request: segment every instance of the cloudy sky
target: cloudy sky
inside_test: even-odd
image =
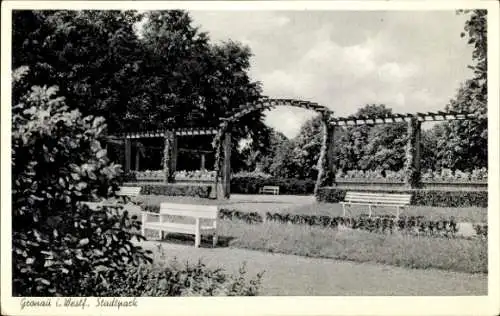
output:
[[[451,11],[252,11],[190,11],[195,23],[208,32],[214,41],[235,40],[250,46],[253,53],[251,73],[252,78],[262,82],[265,96],[273,97],[296,98],[317,102],[332,109],[339,116],[349,115],[365,104],[384,103],[398,113],[442,110],[463,80],[471,75],[467,67],[471,60],[471,49],[460,36],[466,17],[457,15]],[[296,108],[281,107],[267,113],[266,123],[292,137],[296,135],[301,125],[316,113]]]

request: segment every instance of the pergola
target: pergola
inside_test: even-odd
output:
[[[170,183],[175,181],[174,175],[177,166],[178,144],[177,138],[183,136],[214,135],[213,144],[215,156],[214,171],[216,172],[215,183],[217,198],[230,198],[231,146],[232,139],[231,132],[232,126],[242,117],[250,113],[273,108],[277,106],[291,106],[314,110],[321,115],[323,137],[318,163],[318,175],[315,188],[315,195],[320,187],[334,185],[335,181],[336,166],[334,164],[334,139],[335,127],[340,126],[346,127],[353,126],[382,124],[402,122],[407,122],[408,126],[407,159],[405,167],[408,172],[406,184],[411,188],[417,186],[420,181],[420,152],[421,122],[452,120],[467,120],[475,117],[470,113],[448,112],[438,112],[395,114],[384,116],[359,116],[335,117],[333,112],[326,107],[313,102],[291,99],[272,99],[265,97],[255,102],[242,105],[235,111],[222,118],[219,126],[208,128],[175,128],[164,130],[132,132],[114,136],[125,140],[125,164],[124,168],[126,172],[130,171],[131,159],[131,143],[132,139],[149,138],[164,138],[164,151],[163,168],[165,172],[165,182]]]

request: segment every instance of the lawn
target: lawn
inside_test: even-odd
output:
[[[308,215],[318,215],[341,216],[343,213],[341,204],[335,203],[319,203],[311,196],[301,196],[281,195],[277,196],[263,195],[244,195],[236,194],[231,196],[231,199],[221,201],[189,197],[173,196],[145,195],[138,198],[146,205],[158,205],[162,202],[183,203],[189,203],[207,205],[219,205],[224,208],[231,209],[236,209],[245,212],[258,212],[264,216],[266,212],[277,213],[284,213]],[[454,208],[436,207],[410,206],[401,214],[409,216],[422,216],[430,220],[449,219],[453,216],[457,222],[487,223],[487,208],[474,207]],[[368,213],[367,207],[352,207],[350,214],[356,216],[362,213]],[[394,209],[388,208],[375,208],[374,214],[394,214]]]
[[[399,234],[379,234],[356,230],[341,230],[301,225],[282,224],[270,222],[255,224],[249,224],[236,220],[222,220],[219,226],[220,242],[221,246],[311,257],[377,263],[409,268],[426,269],[430,268],[471,273],[488,273],[488,264],[487,240],[458,238],[454,239],[419,236],[411,236]],[[180,197],[156,196],[141,196],[143,204],[156,205],[165,201],[180,203],[211,204],[219,204],[224,208],[231,208],[246,211],[272,212],[273,208],[280,213],[308,214],[338,216],[342,214],[341,205],[317,203],[311,198],[299,197],[295,200],[289,196],[280,200],[276,197],[261,197],[265,202],[257,203],[258,196],[238,196],[228,201],[220,201]],[[486,221],[487,209],[475,208],[454,209],[450,208],[409,207],[407,215],[422,215],[431,219],[455,217],[459,221],[471,221],[475,222]],[[188,236],[180,239],[190,244],[192,237]]]
[[[432,268],[471,273],[488,273],[488,255],[487,241],[478,239],[455,239],[424,237],[419,237],[395,234],[391,235],[379,234],[355,230],[336,230],[300,225],[290,225],[274,223],[267,223],[251,225],[236,221],[222,221],[220,227],[220,235],[233,238],[228,242],[229,247],[233,247],[304,256],[386,264],[403,267],[424,269]]]
[[[388,295],[403,296],[421,295],[426,296],[451,295],[487,295],[487,274],[471,274],[432,269],[421,270],[404,268],[386,265],[305,257],[266,252],[224,247],[211,248],[208,240],[199,248],[192,247],[192,241],[178,245],[169,240],[163,242],[146,242],[141,245],[152,250],[155,255],[155,264],[165,264],[175,258],[179,263],[187,262],[194,264],[200,260],[212,269],[222,268],[229,273],[238,273],[241,266],[245,262],[248,277],[253,277],[258,273],[264,272],[262,280],[262,286],[258,294],[266,296],[286,295],[299,296],[338,295],[342,296],[361,295],[367,296],[374,295],[384,296]]]

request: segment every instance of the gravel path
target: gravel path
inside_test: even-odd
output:
[[[245,261],[249,277],[253,277],[259,272],[264,271],[261,295],[316,296],[324,295],[331,296],[341,295],[384,296],[396,295],[405,296],[417,295],[428,296],[451,295],[455,296],[470,295],[487,295],[487,274],[470,274],[437,270],[420,270],[366,263],[358,263],[325,259],[311,258],[289,255],[267,253],[242,249],[228,248],[195,248],[191,245],[177,244],[167,242],[147,241],[140,244],[145,248],[154,250],[157,255],[160,246],[168,259],[176,257],[178,261],[183,262],[188,261],[194,263],[201,259],[208,266],[214,268],[221,267],[232,273],[236,272]]]

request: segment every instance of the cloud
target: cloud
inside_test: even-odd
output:
[[[465,19],[451,11],[424,11],[420,12],[400,11],[285,11],[221,12],[195,12],[193,18],[217,41],[231,39],[243,42],[250,46],[253,53],[251,75],[254,79],[262,82],[265,95],[273,97],[297,98],[317,102],[332,109],[338,115],[350,115],[365,104],[383,103],[392,108],[394,112],[421,112],[442,110],[461,83],[471,75],[466,65],[471,62],[471,49],[460,36]],[[310,111],[299,111],[285,108],[274,110],[267,115],[266,123],[290,136],[295,135],[303,123],[315,113]]]

